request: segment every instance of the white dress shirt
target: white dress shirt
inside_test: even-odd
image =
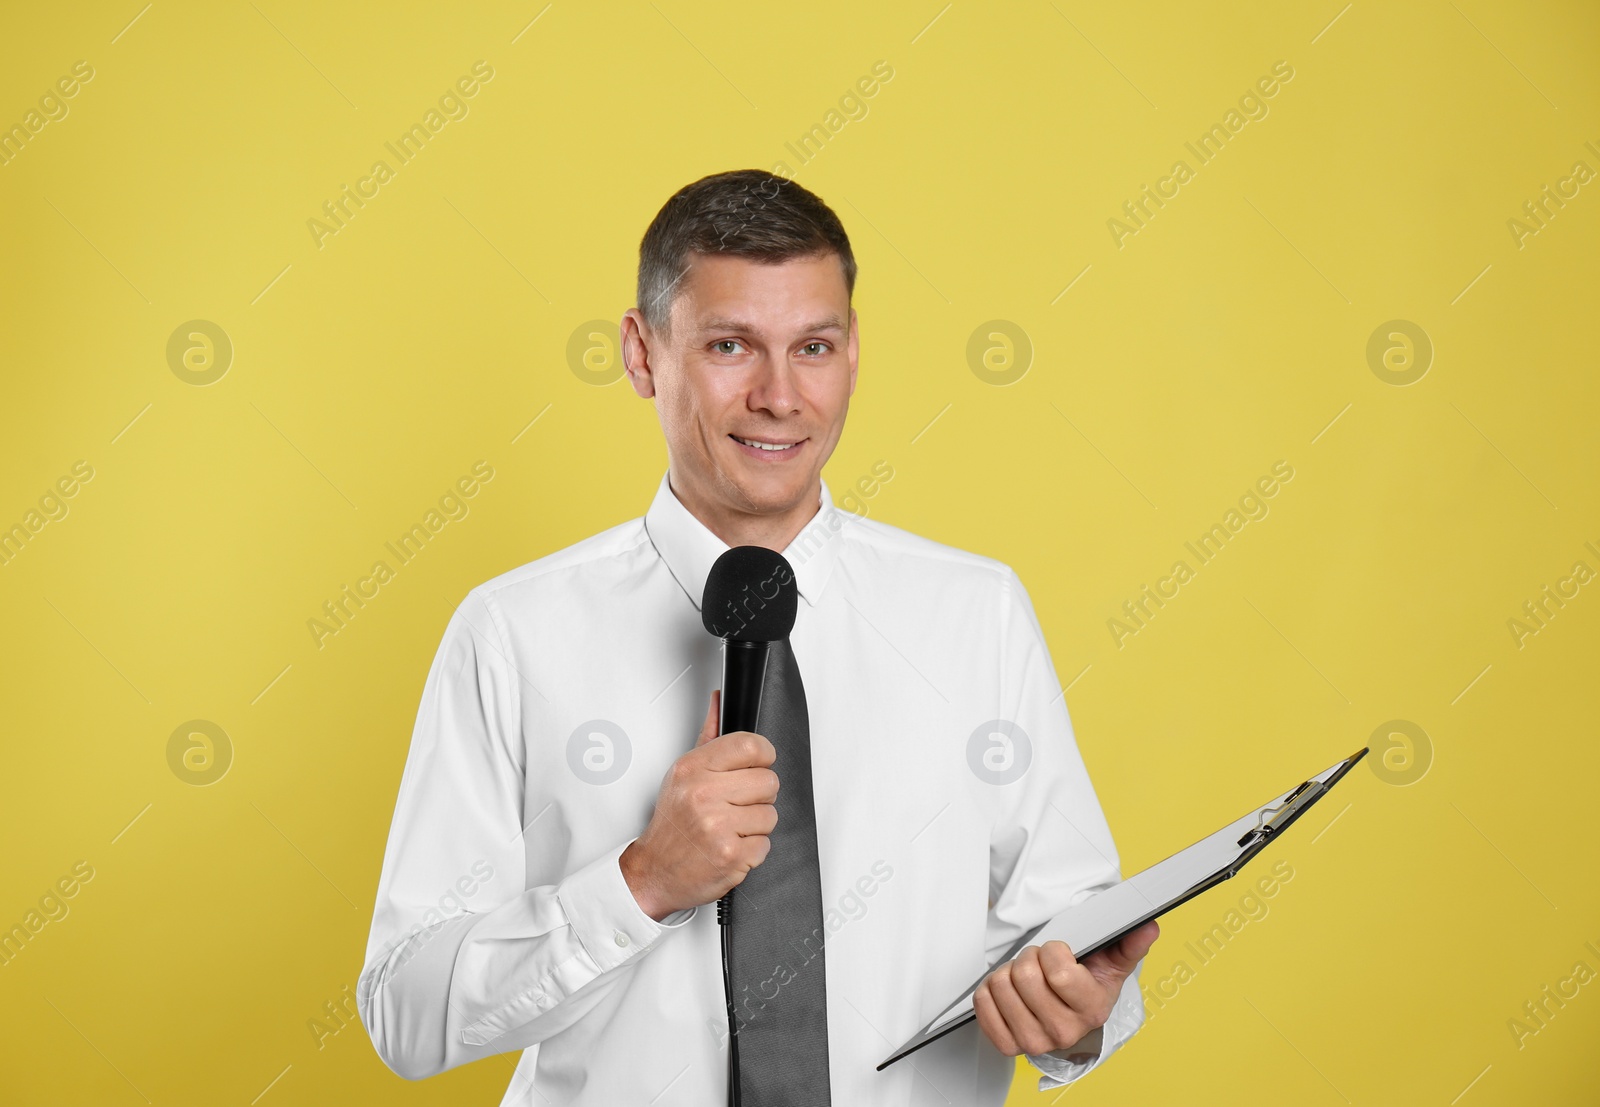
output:
[[[694,744],[721,673],[721,643],[703,629],[698,608],[710,566],[727,547],[682,505],[664,477],[647,514],[473,588],[450,621],[425,683],[385,856],[357,1002],[378,1055],[399,1075],[418,1079],[495,1053],[523,1051],[502,1105],[716,1107],[727,1100],[727,1020],[714,904],[652,920],[631,896],[617,858],[648,824],[665,771]],[[824,482],[818,513],[786,550],[802,599],[791,641],[807,693],[826,943],[825,962],[832,1100],[835,1105],[1002,1105],[1015,1068],[972,1023],[877,1073],[874,1066],[945,1008],[1025,931],[1122,876],[1112,836],[1076,745],[1057,674],[1026,590],[1008,566],[836,509]],[[1043,1073],[1041,1091],[1083,1077],[1137,1031],[1145,1016],[1136,971],[1127,979],[1108,1023],[1069,1049],[1029,1058]]]

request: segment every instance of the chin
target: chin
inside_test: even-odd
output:
[[[761,514],[778,513],[792,508],[805,496],[813,478],[809,475],[776,474],[752,477],[746,473],[731,477],[732,483],[752,510]]]

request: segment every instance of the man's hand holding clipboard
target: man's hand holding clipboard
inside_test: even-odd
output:
[[[1151,919],[1113,945],[1095,952],[1080,962],[1065,942],[1057,939],[1025,947],[1018,956],[994,969],[977,988],[973,1002],[979,1027],[1002,1054],[1013,1056],[1050,1052],[1075,1045],[1106,1022],[1126,979],[1160,934],[1159,925]]]
[[[1074,1045],[1104,1023],[1121,984],[1160,933],[1154,919],[1234,875],[1336,784],[1369,750],[1365,747],[1187,848],[1124,881],[1091,896],[1024,934],[998,962],[946,1009],[877,1066],[879,1070],[976,1018],[996,1048],[1010,1055],[1047,1052]]]

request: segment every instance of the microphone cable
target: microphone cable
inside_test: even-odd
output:
[[[737,1028],[730,962],[730,918],[732,906],[732,890],[718,900],[717,917],[719,926],[723,979],[729,1030],[728,1099],[729,1107],[741,1107],[741,1092],[739,1074]]]

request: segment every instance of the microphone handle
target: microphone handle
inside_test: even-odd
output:
[[[719,727],[719,734],[741,731],[755,731],[759,720],[761,697],[769,651],[769,643],[731,640],[725,642],[724,666]],[[719,926],[725,1000],[729,1026],[729,1107],[740,1107],[741,1093],[738,1057],[737,1021],[729,961],[732,890],[719,899],[717,914]]]
[[[725,649],[719,733],[724,734],[736,731],[756,731],[770,643],[728,640]]]

